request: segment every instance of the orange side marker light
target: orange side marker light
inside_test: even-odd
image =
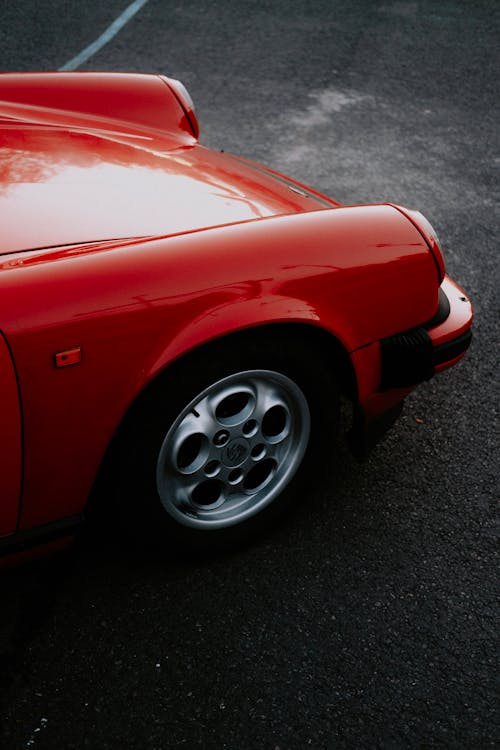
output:
[[[55,366],[59,368],[74,365],[80,363],[82,356],[80,347],[76,347],[74,348],[55,353],[54,356],[54,362]]]

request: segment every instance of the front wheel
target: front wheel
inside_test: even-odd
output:
[[[289,486],[303,459],[310,437],[310,411],[306,397],[298,385],[283,373],[269,370],[247,370],[230,375],[208,386],[183,408],[166,435],[161,447],[156,466],[156,482],[159,498],[166,512],[178,523],[189,528],[208,531],[243,524],[266,508]]]
[[[120,508],[120,517],[126,521],[137,541],[154,538],[165,546],[211,549],[231,547],[266,527],[288,509],[299,494],[306,499],[311,487],[301,490],[307,480],[312,483],[320,465],[324,465],[326,452],[331,450],[337,420],[338,400],[335,382],[329,369],[308,345],[282,337],[279,341],[259,340],[229,345],[222,342],[191,356],[164,374],[140,400],[127,422],[118,450],[118,470],[112,483]]]

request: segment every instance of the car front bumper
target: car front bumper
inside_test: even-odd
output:
[[[357,373],[379,371],[375,379],[361,379],[359,399],[354,411],[353,426],[349,436],[352,450],[357,458],[363,459],[393,424],[401,412],[404,398],[420,383],[456,364],[464,355],[472,339],[471,327],[473,318],[472,304],[463,290],[450,277],[446,276],[440,288],[440,304],[436,315],[425,324],[386,338],[351,355]]]
[[[381,350],[381,386],[382,390],[416,385],[422,381],[430,379],[434,374],[450,367],[462,357],[469,346],[472,338],[471,327],[473,315],[471,303],[461,288],[447,276],[440,287],[440,302],[438,311],[432,320],[422,326],[385,338],[380,342]]]

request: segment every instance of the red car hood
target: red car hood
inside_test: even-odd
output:
[[[0,254],[31,249],[123,238],[174,234],[280,214],[287,214],[335,205],[297,188],[296,184],[284,178],[272,176],[265,170],[232,157],[214,152],[200,145],[186,145],[167,136],[123,133],[10,121],[0,126],[1,159],[0,164]]]

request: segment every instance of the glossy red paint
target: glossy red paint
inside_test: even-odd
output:
[[[137,130],[154,130],[163,135],[169,133],[174,140],[180,143],[192,143],[194,134],[192,126],[178,94],[173,92],[176,83],[164,76],[86,72],[50,73],[23,74],[7,73],[0,74],[0,96],[2,119],[11,120],[15,123],[42,124],[71,128],[91,128],[120,133],[137,134]]]
[[[438,278],[440,283],[444,280],[445,274],[445,265],[444,260],[436,233],[429,221],[418,211],[391,204],[411,221],[424,238],[427,243],[436,263],[436,267],[438,272]]]
[[[196,144],[180,145],[167,134],[167,139],[151,134],[137,141],[128,137],[89,130],[10,125],[3,128],[3,169],[0,184],[0,216],[10,217],[3,225],[1,253],[110,239],[178,234],[203,228],[316,209],[325,204],[292,191],[288,186],[231,158]]]
[[[175,79],[169,78],[165,76],[160,76],[160,77],[172,91],[173,91],[187,116],[193,134],[197,139],[199,136],[199,126],[193,102],[189,94],[182,83]]]
[[[192,114],[160,77],[83,74],[0,75],[0,126],[8,155],[0,186],[0,221],[3,229],[0,251],[0,326],[6,339],[0,339],[0,404],[7,420],[0,443],[7,470],[0,473],[2,504],[0,533],[13,532],[17,520],[21,463],[21,415],[17,387],[21,393],[24,462],[21,531],[83,512],[103,455],[124,416],[141,392],[170,364],[201,345],[231,333],[273,324],[310,326],[322,330],[342,346],[354,369],[353,390],[368,419],[376,417],[407,394],[410,388],[381,392],[380,339],[426,323],[437,311],[439,281],[427,231],[391,205],[345,207],[292,180],[246,160],[213,152],[196,143]],[[462,291],[448,278],[442,283],[452,305],[449,318],[428,333],[437,346],[471,327],[472,310]],[[55,367],[54,355],[69,351],[81,351],[81,361],[70,367]]]

